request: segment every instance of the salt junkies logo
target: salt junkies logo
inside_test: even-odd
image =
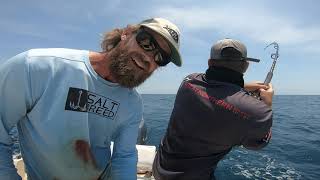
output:
[[[69,90],[68,95],[65,106],[65,110],[81,112],[87,112],[96,114],[101,116],[105,118],[112,119],[116,116],[120,103],[113,100],[97,94],[83,89],[75,88],[70,87]]]

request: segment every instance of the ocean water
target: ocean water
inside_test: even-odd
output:
[[[217,179],[229,180],[236,179],[311,179],[320,180],[320,96],[309,96],[277,95],[273,101],[273,116],[272,139],[268,146],[259,151],[247,150],[241,147],[234,148],[219,164],[215,173]],[[162,136],[165,132],[174,103],[175,95],[142,95],[144,102],[144,116],[148,129],[148,139],[147,143],[151,145],[158,145]]]
[[[320,179],[320,96],[289,96],[279,95],[274,97],[273,104],[274,118],[272,132],[272,139],[268,146],[259,151],[246,150],[240,147],[235,148],[219,163],[215,174],[217,179],[225,180],[258,179],[312,179],[316,180]],[[146,122],[148,130],[148,137],[147,144],[157,146],[165,132],[174,103],[175,95],[142,95],[144,103],[144,118]],[[19,151],[16,129],[11,133],[15,140],[14,147],[14,153],[17,155]]]

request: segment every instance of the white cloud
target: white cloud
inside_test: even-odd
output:
[[[87,17],[88,21],[92,23],[92,24],[96,24],[97,23],[96,18],[92,12],[88,11],[87,13]]]
[[[303,49],[304,53],[315,53],[320,54],[320,49],[319,44],[306,44],[308,45],[304,45],[302,49]],[[317,59],[319,59],[319,56],[317,56]]]
[[[38,31],[35,25],[24,23],[17,22],[9,20],[3,19],[1,19],[0,22],[1,31],[6,31],[11,33],[15,33],[21,35],[25,35],[40,38],[46,38],[47,36],[40,33],[37,33]]]
[[[63,35],[67,32],[68,33],[80,33],[84,32],[83,28],[80,27],[72,24],[66,24],[68,23],[60,24],[54,24],[54,26],[48,25],[44,25],[40,23],[36,23],[32,22],[33,23],[23,22],[19,20],[0,19],[0,23],[1,31],[5,31],[7,32],[25,36],[27,36],[54,41],[63,41],[63,39],[67,36]]]
[[[262,7],[244,7],[242,8],[238,6],[233,7],[227,6],[216,6],[214,7],[197,7],[175,8],[171,7],[163,8],[159,8],[160,10],[156,14],[164,14],[171,19],[173,19],[186,31],[214,30],[218,33],[225,34],[241,35],[257,42],[266,43],[270,42],[270,40],[275,40],[283,45],[290,46],[304,45],[312,42],[320,42],[320,26],[312,26],[300,25],[304,22],[297,22],[289,17],[272,14],[272,11],[268,11]],[[306,51],[315,50],[315,53],[319,52],[320,47],[320,43],[315,47],[311,48],[307,46],[302,46],[307,48]]]

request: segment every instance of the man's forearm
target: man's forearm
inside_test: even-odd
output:
[[[135,180],[137,177],[136,172],[137,174],[137,153],[135,153],[125,156],[117,157],[117,156],[112,158],[111,166],[111,173],[112,179],[122,179]]]

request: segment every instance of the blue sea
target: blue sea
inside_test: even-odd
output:
[[[272,132],[272,139],[268,146],[259,151],[255,151],[247,150],[241,147],[234,148],[218,165],[215,175],[217,179],[225,180],[257,179],[312,179],[316,180],[320,179],[320,96],[311,96],[275,95],[273,102],[274,118]],[[147,144],[157,146],[165,132],[174,103],[175,95],[142,95],[144,103],[144,118],[146,122],[148,130],[148,137]],[[19,154],[17,139],[14,145],[15,154]],[[13,132],[13,136],[16,137],[16,132]]]
[[[218,165],[215,175],[217,179],[225,180],[234,179],[238,180],[245,179],[316,179],[320,179],[320,96],[311,96],[275,95],[273,102],[273,118],[272,139],[268,146],[259,151],[247,150],[241,147],[234,148]],[[174,103],[175,95],[142,95],[144,102],[144,116],[148,129],[148,144],[154,145],[158,145],[162,136],[165,132]]]

